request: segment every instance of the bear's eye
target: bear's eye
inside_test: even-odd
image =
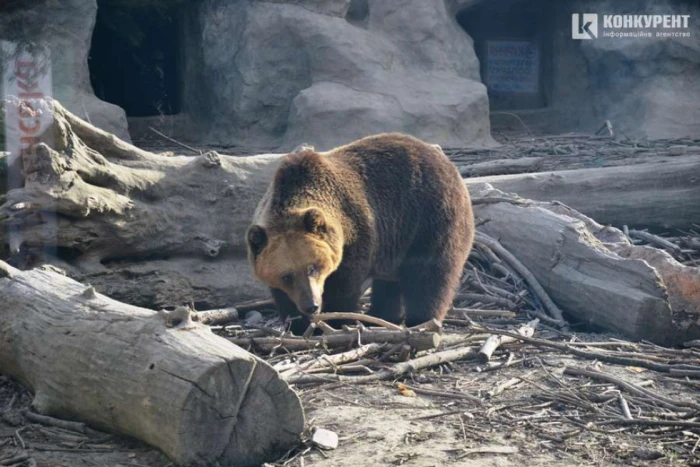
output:
[[[291,286],[293,282],[293,275],[291,274],[287,274],[281,277],[282,283],[286,286]]]
[[[315,278],[316,277],[319,275],[319,267],[316,265],[310,265],[308,269],[308,275]]]

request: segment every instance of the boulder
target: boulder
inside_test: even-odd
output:
[[[208,123],[208,137],[216,141],[251,146],[282,146],[285,150],[301,143],[310,143],[322,150],[382,131],[402,131],[446,146],[491,145],[486,89],[479,80],[479,65],[470,39],[447,10],[444,2],[363,0],[320,2],[313,0],[238,1],[208,0],[201,4],[187,27],[187,41],[201,41],[200,47],[185,46],[195,53],[194,63],[187,67],[185,81],[202,80],[202,86],[188,88],[185,93],[185,105],[198,121]],[[202,92],[201,88],[215,90],[210,93]]]

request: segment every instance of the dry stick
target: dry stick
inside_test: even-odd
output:
[[[359,321],[377,325],[389,329],[399,331],[405,330],[401,326],[391,323],[380,318],[359,313],[349,312],[331,312],[327,313],[323,313],[311,316],[314,323],[321,321],[333,320],[338,319]]]
[[[695,370],[672,369],[671,368],[669,372],[674,376],[686,377],[693,378],[700,378],[700,367],[696,367],[699,369]]]
[[[519,340],[511,336],[499,335],[490,335],[479,351],[478,362],[484,364],[488,362],[495,351],[497,349],[503,344],[515,342]],[[517,334],[527,337],[532,337],[539,322],[539,319],[535,319],[522,326],[517,329]]]
[[[359,340],[363,343],[386,343],[390,344],[403,343],[408,345],[417,350],[426,350],[436,348],[440,343],[441,339],[440,335],[434,332],[415,332],[404,329],[398,331],[394,330],[365,328],[360,329],[356,328],[346,332],[321,336],[303,337],[272,337],[248,338],[244,337],[234,338],[228,338],[228,340],[239,346],[252,346],[263,351],[270,351],[277,348],[282,347],[288,350],[299,350],[303,349],[345,347],[356,344]]]
[[[158,135],[171,142],[200,155],[202,154],[202,151],[194,148],[178,141],[166,135],[152,127],[149,126],[149,129]]]
[[[480,332],[487,332],[495,334],[501,334],[514,337],[524,342],[532,344],[561,350],[583,358],[597,360],[608,363],[621,365],[641,367],[669,374],[672,369],[677,370],[681,370],[696,369],[700,372],[700,367],[686,368],[690,365],[676,365],[662,364],[645,360],[626,357],[618,357],[614,355],[604,353],[589,351],[584,351],[570,346],[564,343],[559,343],[547,340],[521,336],[512,332],[475,325],[474,324],[473,329]]]
[[[482,294],[474,293],[456,293],[454,300],[457,301],[471,301],[485,303],[490,303],[498,305],[512,310],[518,308],[518,305],[514,302],[510,300],[499,297]]]
[[[370,375],[356,376],[330,375],[306,375],[295,382],[298,384],[303,383],[337,382],[354,383],[363,383],[393,379],[410,372],[416,372],[420,370],[445,363],[459,360],[475,356],[476,350],[471,347],[464,347],[456,349],[441,351],[425,356],[392,365],[389,369],[382,370]]]
[[[676,401],[669,399],[628,382],[613,376],[597,371],[589,369],[583,369],[575,367],[565,367],[564,374],[576,376],[585,376],[594,379],[611,383],[630,392],[639,396],[650,398],[657,404],[670,409],[678,410],[681,408],[690,408],[696,410],[700,410],[700,404],[692,402]]]
[[[629,406],[626,400],[623,395],[620,392],[618,395],[618,400],[620,404],[620,407],[625,418],[629,420],[632,420],[633,418],[631,414]]]
[[[26,410],[23,415],[30,421],[47,426],[51,426],[88,435],[97,435],[104,436],[105,434],[87,427],[83,422],[76,422],[59,419],[53,417],[37,414]]]
[[[483,283],[477,274],[473,274],[470,278],[469,282],[475,287],[486,293],[503,298],[512,302],[517,301],[519,296],[502,288],[492,285],[487,285]],[[471,279],[472,276],[475,279]]]
[[[682,249],[677,245],[670,242],[663,238],[648,232],[631,229],[629,231],[629,235],[646,241],[651,244],[662,247],[662,248],[671,250],[675,253],[680,254]]]
[[[495,239],[481,232],[476,232],[475,237],[475,241],[485,244],[514,269],[529,284],[533,291],[542,302],[551,317],[557,321],[559,326],[563,328],[567,327],[568,323],[564,320],[562,311],[558,307],[551,299],[531,272],[511,253],[507,250]]]
[[[483,309],[463,308],[453,308],[449,311],[453,312],[466,314],[469,317],[477,317],[486,318],[490,317],[507,318],[513,318],[517,316],[515,312],[504,310],[487,310]]]
[[[192,318],[194,321],[198,321],[204,324],[213,325],[223,325],[239,321],[239,315],[238,311],[234,306],[229,308],[219,309],[200,311],[192,314]]]
[[[685,421],[679,420],[663,420],[641,419],[628,420],[623,418],[607,420],[596,422],[599,424],[612,424],[631,425],[654,426],[684,427],[693,428],[700,428],[700,422]]]
[[[378,361],[381,362],[386,362],[390,357],[394,356],[397,352],[401,351],[403,347],[405,344],[401,343],[397,343],[399,344],[396,344],[391,347],[379,357]],[[410,353],[410,348],[409,351]]]
[[[443,320],[443,324],[451,325],[456,326],[469,327],[473,325],[473,321],[470,319],[462,319],[446,318]]]
[[[238,304],[234,305],[234,308],[238,309],[240,313],[245,313],[249,311],[261,309],[274,309],[275,307],[273,299],[269,298],[269,299],[256,300],[245,302]]]
[[[23,452],[10,457],[0,459],[0,466],[8,466],[13,467],[18,466],[25,461],[29,460],[29,453]]]
[[[299,365],[281,374],[282,379],[288,380],[293,374],[301,372],[315,370],[320,368],[329,367],[334,367],[338,365],[355,361],[363,357],[377,353],[384,348],[384,345],[376,343],[367,344],[352,350],[333,355],[323,355],[314,361],[308,362],[303,366]]]

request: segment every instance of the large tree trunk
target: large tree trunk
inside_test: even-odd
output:
[[[677,344],[700,337],[700,268],[683,266],[665,252],[653,248],[632,245],[621,231],[612,227],[605,227],[560,203],[537,202],[506,194],[488,184],[472,183],[470,187],[479,230],[495,238],[531,271],[557,305],[579,321],[617,332],[634,339],[645,339],[668,345]]]
[[[132,436],[159,448],[179,465],[255,465],[272,460],[299,441],[304,425],[304,417],[299,398],[268,364],[212,333],[208,327],[184,319],[178,326],[166,327],[167,316],[161,313],[120,303],[53,271],[37,269],[23,273],[0,261],[0,373],[12,376],[31,388],[35,395],[33,404],[38,413],[83,421],[95,427]]]
[[[20,251],[35,264],[49,262],[64,269],[75,279],[91,284],[112,297],[128,303],[152,307],[175,306],[193,301],[198,307],[213,308],[267,295],[264,287],[252,276],[246,257],[245,233],[256,206],[270,182],[279,160],[279,154],[248,157],[220,156],[213,152],[196,157],[158,155],[138,149],[84,122],[54,102],[54,124],[42,138],[51,144],[37,144],[33,152],[23,155],[24,188],[9,191],[0,214],[0,224],[9,225],[13,232],[9,241],[13,251]],[[8,229],[0,228],[0,243],[7,242]]]
[[[489,183],[501,191],[515,193],[521,197],[541,201],[559,201],[602,223],[620,226],[624,225],[663,229],[676,228],[687,228],[700,221],[700,156],[683,156],[652,163],[618,167],[572,170],[526,174],[489,176],[469,180],[469,184]]]

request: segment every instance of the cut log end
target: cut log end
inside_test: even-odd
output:
[[[305,420],[299,397],[267,363],[215,335],[208,327],[190,320],[168,328],[162,313],[120,303],[98,294],[91,298],[85,296],[85,286],[55,272],[40,270],[21,272],[0,261],[0,269],[11,277],[0,277],[0,294],[9,306],[0,307],[0,371],[25,383],[35,394],[34,407],[39,413],[69,420],[76,420],[104,430],[132,436],[160,449],[180,466],[221,465],[256,465],[273,460],[300,440]]]

